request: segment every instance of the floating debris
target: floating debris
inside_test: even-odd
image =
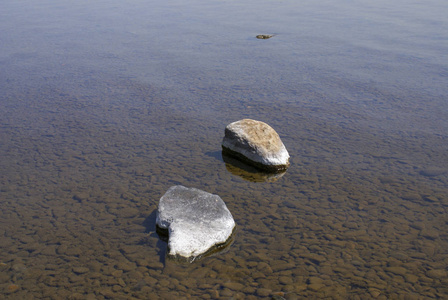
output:
[[[268,39],[273,37],[275,35],[271,34],[259,34],[261,35],[257,35],[256,38],[259,39]]]

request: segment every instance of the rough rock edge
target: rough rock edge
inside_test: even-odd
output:
[[[167,258],[178,263],[192,263],[221,252],[226,249],[234,242],[234,238],[236,230],[236,223],[231,233],[228,238],[225,242],[215,244],[205,252],[199,255],[195,256],[186,257],[178,254],[170,254],[170,250],[168,245],[166,253]],[[162,238],[162,240],[168,243],[169,241],[169,229],[160,227],[156,223],[156,231]]]
[[[236,224],[231,213],[228,209],[224,201],[218,195],[214,194],[195,188],[190,188],[180,185],[176,185],[170,187],[160,200],[162,200],[169,191],[176,188],[180,187],[187,190],[191,190],[200,192],[205,193],[218,198],[223,204],[225,208],[230,215],[233,226],[229,234],[226,234],[227,238],[215,240],[215,243],[211,244],[207,249],[202,252],[198,254],[193,254],[189,256],[180,254],[179,253],[171,254],[171,250],[169,246],[169,240],[171,233],[171,227],[173,220],[167,219],[160,219],[160,213],[159,208],[157,209],[156,226],[156,231],[159,235],[162,240],[168,243],[167,253],[167,257],[171,259],[175,260],[179,262],[192,262],[206,256],[209,256],[225,248],[233,242],[233,235],[235,231]],[[226,229],[225,232],[229,232]]]
[[[228,171],[234,175],[240,177],[245,180],[252,182],[275,182],[286,174],[286,170],[284,171],[272,172],[268,172],[264,170],[260,170],[260,169],[252,165],[246,163],[241,160],[236,158],[232,156],[228,156],[223,150],[222,154],[222,158],[225,162],[227,171]]]
[[[250,159],[244,155],[238,152],[226,147],[222,144],[223,154],[224,154],[228,156],[233,157],[247,164],[249,164],[261,170],[268,172],[276,173],[277,172],[281,172],[287,170],[290,165],[289,161],[289,159],[287,164],[269,165],[258,162]]]

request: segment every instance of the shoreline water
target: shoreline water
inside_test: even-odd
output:
[[[287,4],[257,3],[266,8],[257,18],[251,5],[213,2],[183,10],[181,1],[152,8],[142,3],[58,4],[49,1],[37,10],[8,7],[0,25],[11,31],[0,38],[7,42],[0,52],[0,63],[5,71],[0,74],[1,201],[0,234],[0,294],[7,299],[56,298],[206,298],[266,298],[281,294],[287,299],[323,297],[344,298],[442,298],[448,296],[446,271],[448,182],[446,63],[439,54],[446,48],[445,33],[433,30],[447,21],[440,17],[444,6],[436,1],[424,11],[365,3],[358,0],[351,8],[340,6],[333,15],[331,5],[306,3],[301,10]],[[175,265],[164,259],[166,243],[160,240],[150,222],[160,198],[170,186],[177,184],[198,188],[222,197],[239,227],[228,251],[190,265]],[[261,120],[276,129],[291,156],[291,165],[282,177],[273,182],[252,182],[230,172],[219,154],[226,124],[246,117]],[[269,40],[257,40],[255,36],[265,31],[279,33]]]

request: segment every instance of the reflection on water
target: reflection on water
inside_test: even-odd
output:
[[[281,178],[287,171],[276,173],[269,173],[261,171],[258,169],[244,163],[239,160],[227,155],[224,153],[222,153],[222,158],[226,165],[226,169],[231,173],[244,179],[248,181],[255,182],[274,182]]]
[[[257,1],[241,3],[206,1],[154,3],[124,1],[76,2],[29,1],[1,4],[0,99],[1,208],[0,213],[0,294],[5,299],[161,299],[204,298],[269,299],[275,295],[288,299],[307,298],[446,298],[448,294],[447,224],[448,188],[447,31],[447,4],[441,1],[392,3],[356,1],[348,3],[307,1],[298,3]],[[224,251],[191,264],[178,264],[165,258],[166,244],[157,236],[153,214],[162,195],[175,183],[195,187],[222,197],[239,227],[232,244]],[[246,118],[262,120],[282,132],[281,138],[291,156],[291,167],[276,181],[253,182],[251,171],[235,169],[224,162],[219,155],[225,126],[231,121]],[[275,39],[257,40],[255,35],[275,31]]]

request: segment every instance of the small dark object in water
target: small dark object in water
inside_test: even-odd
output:
[[[268,39],[274,36],[273,34],[259,34],[261,35],[257,35],[256,38],[259,39]]]

